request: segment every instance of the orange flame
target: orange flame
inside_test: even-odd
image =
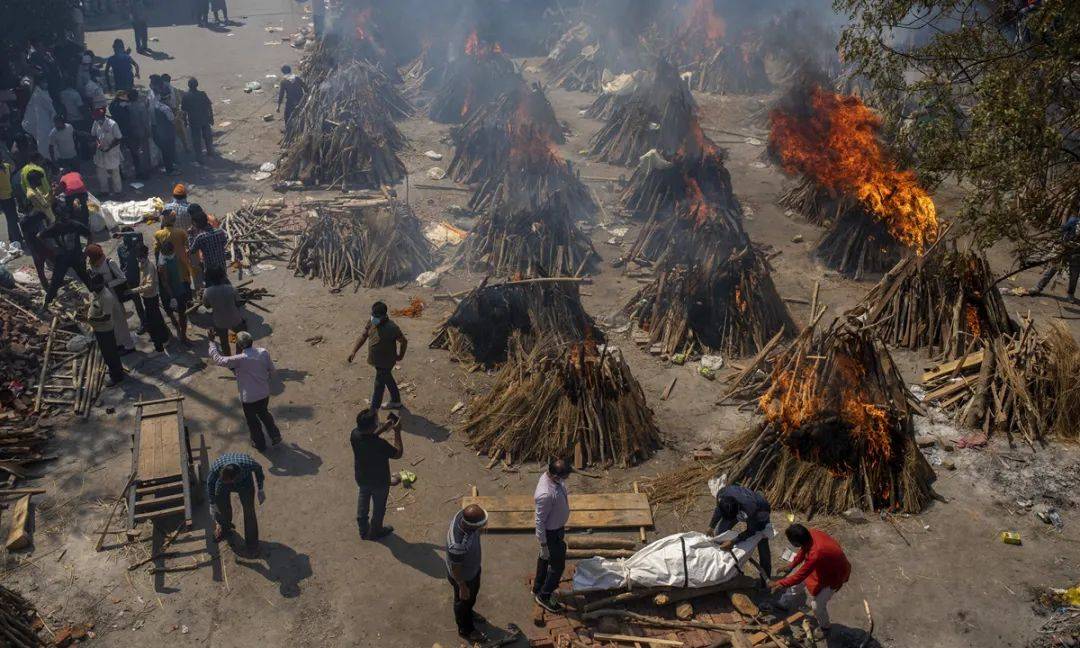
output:
[[[356,35],[359,40],[365,40],[368,36],[368,31],[367,26],[369,23],[372,13],[372,8],[369,7],[357,12],[355,20],[355,31]]]
[[[974,337],[977,338],[981,337],[981,321],[979,315],[978,309],[974,304],[968,303],[965,308],[965,316],[967,332]]]
[[[467,55],[480,58],[493,54],[499,54],[503,52],[500,43],[488,43],[480,40],[477,30],[474,29],[470,34],[466,40],[464,50]]]
[[[857,97],[838,95],[816,86],[810,91],[806,114],[792,114],[775,109],[770,116],[771,127],[769,146],[787,173],[801,173],[836,193],[856,197],[865,208],[886,224],[889,231],[898,242],[920,253],[938,234],[938,223],[935,205],[912,171],[899,169],[879,141],[881,119]]]

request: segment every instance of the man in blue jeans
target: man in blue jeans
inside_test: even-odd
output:
[[[354,475],[359,491],[357,514],[358,527],[361,538],[365,540],[377,540],[393,532],[393,527],[382,525],[391,482],[389,459],[401,459],[403,452],[400,419],[393,413],[383,425],[378,426],[378,412],[375,408],[361,411],[356,418],[356,426],[349,437],[354,456]],[[392,444],[381,438],[381,434],[391,428],[395,431]]]
[[[567,546],[565,542],[565,527],[570,515],[570,510],[565,482],[573,470],[566,459],[556,458],[549,461],[547,471],[541,475],[534,493],[535,513],[535,533],[540,546],[533,586],[534,599],[536,603],[552,613],[561,613],[564,606],[556,599],[555,594],[565,568]]]
[[[225,453],[212,463],[208,474],[206,485],[211,514],[215,522],[215,540],[220,541],[234,530],[231,497],[232,493],[237,493],[243,509],[245,542],[248,549],[253,550],[257,548],[259,543],[259,534],[255,506],[256,489],[260,505],[265,501],[264,488],[264,474],[262,466],[245,453]]]
[[[371,406],[372,411],[377,411],[382,405],[382,400],[385,389],[389,389],[391,401],[384,408],[389,409],[400,409],[402,405],[399,390],[392,372],[396,363],[402,360],[406,352],[408,341],[398,326],[389,318],[387,305],[381,301],[373,304],[370,319],[347,359],[352,362],[359,350],[365,343],[370,341],[368,348],[368,364],[374,367],[376,371]]]

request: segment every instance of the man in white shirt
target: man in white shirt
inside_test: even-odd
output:
[[[70,170],[78,170],[78,158],[75,140],[75,131],[72,125],[66,122],[64,116],[58,114],[54,119],[54,127],[49,134],[49,146],[50,158],[59,168]]]
[[[135,342],[131,333],[127,320],[128,315],[118,295],[126,285],[126,277],[113,262],[107,258],[101,246],[94,244],[89,244],[84,251],[89,262],[91,276],[101,276],[107,288],[103,293],[102,302],[112,308],[112,316],[115,338],[121,355],[135,351]]]
[[[101,197],[106,197],[111,193],[122,193],[122,184],[120,172],[121,158],[120,144],[122,139],[122,135],[119,126],[105,114],[105,108],[95,110],[94,116],[95,120],[91,132],[96,142],[96,151],[94,157]]]

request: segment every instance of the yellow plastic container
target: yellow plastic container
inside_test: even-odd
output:
[[[1001,534],[1001,539],[1004,543],[1018,546],[1023,544],[1019,532],[1003,531]]]

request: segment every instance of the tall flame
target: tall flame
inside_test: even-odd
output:
[[[475,28],[466,39],[464,50],[467,55],[474,57],[481,58],[489,55],[502,53],[502,49],[500,43],[489,43],[481,40]]]
[[[769,140],[770,149],[788,173],[800,173],[838,194],[856,197],[869,212],[886,224],[889,231],[901,244],[920,252],[938,236],[938,222],[935,205],[912,171],[899,169],[879,140],[881,119],[857,97],[835,94],[815,85],[809,92],[805,109],[786,111],[778,109],[770,114],[771,129]]]
[[[682,39],[695,36],[703,36],[707,44],[716,45],[724,38],[726,31],[726,24],[723,18],[716,13],[714,4],[715,0],[694,0],[687,9],[685,19],[679,32]]]

